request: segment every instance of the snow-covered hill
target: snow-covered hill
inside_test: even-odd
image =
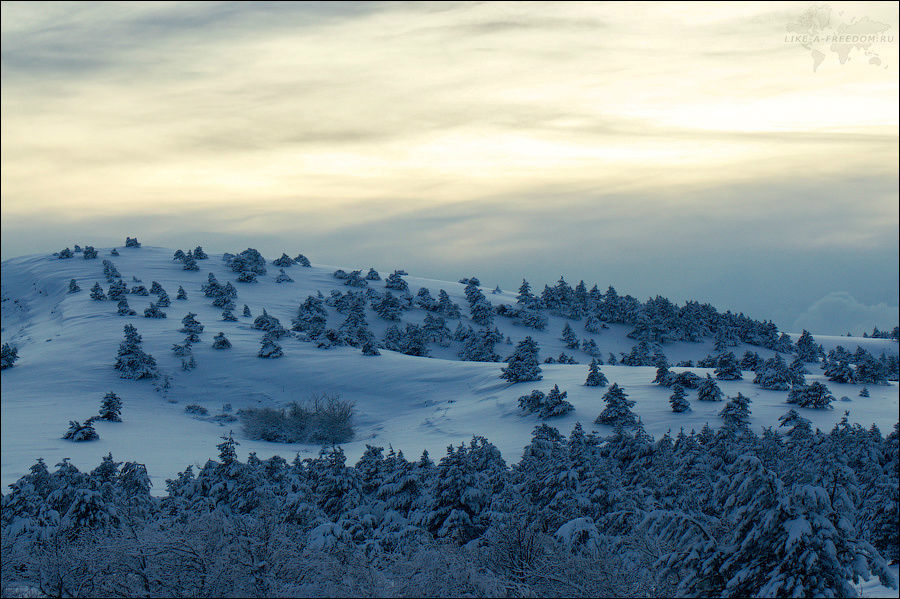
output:
[[[546,392],[555,384],[567,393],[575,411],[547,422],[567,433],[577,421],[606,435],[610,429],[592,423],[603,408],[603,388],[583,386],[590,356],[579,350],[567,350],[559,335],[569,321],[580,338],[593,338],[604,355],[628,352],[636,342],[626,336],[632,327],[614,324],[594,335],[584,331],[584,324],[552,315],[544,332],[522,327],[498,315],[494,323],[514,345],[528,334],[540,344],[541,357],[571,354],[580,364],[543,364],[543,381],[511,384],[500,378],[501,363],[459,361],[459,342],[447,347],[430,344],[431,357],[424,358],[383,350],[380,356],[365,356],[355,347],[320,348],[290,336],[281,340],[285,356],[271,361],[256,357],[262,332],[252,328],[253,319],[239,316],[245,303],[256,317],[264,309],[288,327],[306,296],[350,289],[332,275],[336,266],[291,267],[286,270],[295,282],[275,283],[278,268],[271,265],[257,283],[235,283],[238,322],[223,322],[222,314],[200,290],[211,271],[222,284],[237,277],[218,254],[198,262],[199,271],[184,271],[169,248],[119,248],[120,257],[110,256],[110,248],[100,249],[96,260],[35,255],[13,259],[2,263],[2,341],[18,346],[19,362],[2,373],[2,486],[17,480],[41,456],[51,465],[68,456],[78,468],[93,468],[104,454],[147,464],[157,494],[165,488],[163,482],[189,463],[201,464],[214,455],[221,435],[234,428],[241,458],[254,451],[261,457],[318,454],[319,446],[269,443],[242,438],[240,423],[213,421],[227,403],[234,410],[256,406],[280,407],[320,392],[338,393],[356,405],[356,437],[344,447],[351,462],[361,455],[366,444],[392,446],[412,458],[425,450],[438,459],[449,445],[467,441],[474,434],[487,436],[511,463],[517,461],[539,420],[518,410],[517,398],[536,388]],[[654,435],[720,425],[721,403],[692,401],[692,411],[674,415],[669,405],[670,390],[652,384],[654,367],[602,366],[605,375],[625,389],[649,433]],[[871,398],[858,397],[862,385],[826,383],[839,400],[833,410],[801,410],[818,428],[829,429],[848,411],[850,421],[876,425],[886,432],[898,419],[898,385],[870,386]],[[136,316],[118,316],[115,302],[91,300],[88,289],[97,281],[106,289],[102,259],[111,259],[129,287],[159,282],[172,299],[165,319],[143,318],[143,311],[156,296],[127,295]],[[161,392],[153,382],[121,379],[112,366],[127,323],[133,324],[143,337],[143,348],[157,359],[161,371],[171,377],[171,389]],[[741,381],[718,382],[727,397],[742,393],[751,398],[754,427],[773,426],[788,408],[785,391],[768,391],[751,384],[752,372]],[[101,440],[86,444],[60,440],[70,420],[82,420],[96,413],[103,395],[112,390],[123,399],[123,423],[96,423]],[[183,341],[181,318],[192,311],[206,328],[194,349],[197,369],[185,372],[170,346]],[[838,337],[815,337],[827,350],[841,344],[851,352],[860,346],[875,354],[897,354],[897,343],[890,340]],[[436,297],[441,288],[462,307],[463,323],[470,324],[463,284],[405,276],[412,294],[424,286]],[[700,343],[671,343],[663,347],[670,363],[701,359],[713,351],[712,338]],[[366,319],[379,340],[389,324],[368,307]],[[493,294],[487,286],[481,290],[493,305],[516,302],[514,292]],[[211,349],[212,337],[221,330],[234,346],[228,350]],[[192,417],[183,410],[187,404],[198,404],[208,409],[209,419]],[[417,308],[403,313],[403,322],[421,322],[428,312]],[[760,347],[740,345],[731,349],[739,356],[748,348],[767,358],[774,353]],[[345,317],[329,307],[328,327],[337,327]],[[806,380],[827,382],[816,366]],[[77,294],[66,293],[72,277],[82,289]],[[504,358],[514,347],[501,343],[495,348]],[[187,291],[188,300],[174,299],[179,285]],[[376,291],[384,292],[384,280],[369,282]],[[711,369],[691,368],[702,377]]]

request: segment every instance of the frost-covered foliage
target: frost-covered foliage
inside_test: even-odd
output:
[[[204,331],[204,326],[198,321],[196,319],[197,313],[189,312],[186,316],[182,318],[182,328],[178,331],[187,334],[187,338],[192,342],[196,342],[199,341],[199,335]]]
[[[126,298],[122,297],[117,303],[117,314],[120,316],[132,316],[136,315],[136,310],[131,309]]]
[[[242,275],[237,278],[241,281],[241,276],[249,277],[250,275],[266,275],[266,269],[265,260],[257,249],[248,248],[231,258],[228,264],[233,271]],[[251,277],[255,281],[255,276]]]
[[[592,358],[589,368],[588,375],[584,384],[586,386],[596,386],[605,387],[608,383],[607,377],[601,372],[599,366],[602,364],[597,360]]]
[[[399,291],[408,291],[408,284],[402,277],[401,271],[396,270],[390,275],[389,275],[385,282],[385,287],[388,289],[393,289]]]
[[[804,408],[825,409],[831,407],[831,402],[835,399],[828,388],[823,384],[819,382],[814,382],[808,385],[800,384],[794,386],[788,394],[787,403],[796,404]]]
[[[512,383],[542,380],[541,368],[539,364],[539,345],[528,335],[524,340],[518,343],[513,353],[507,360],[508,366],[501,369],[501,373],[500,377]]]
[[[137,238],[126,237],[125,246],[125,247],[132,248],[140,248],[141,244],[138,242]]]
[[[13,367],[18,358],[18,348],[8,343],[3,343],[0,349],[0,370],[2,370]]]
[[[698,390],[698,394],[697,399],[700,401],[721,401],[723,397],[723,393],[714,379],[708,374],[707,374],[705,379],[701,380],[697,388]]]
[[[148,307],[144,311],[144,317],[149,318],[165,318],[167,317],[166,313],[161,310],[158,304],[151,302]]]
[[[58,259],[70,259],[74,257],[74,252],[69,248],[67,247],[60,251],[55,254]]]
[[[462,360],[484,362],[501,362],[501,356],[494,351],[494,345],[503,341],[503,336],[497,328],[492,329],[486,328],[473,330],[468,332],[463,343],[463,347],[458,354]],[[449,329],[445,328],[448,338],[449,336]]]
[[[717,379],[724,380],[738,380],[742,379],[741,366],[736,357],[731,351],[718,355],[715,366],[715,375]]]
[[[213,349],[228,349],[232,347],[232,345],[228,339],[225,336],[223,332],[219,332],[214,336],[212,346]]]
[[[820,357],[824,355],[822,348],[816,343],[810,332],[804,329],[800,337],[796,343],[796,351],[798,356],[802,361],[810,363],[815,363],[819,361]]]
[[[606,405],[604,409],[598,416],[595,421],[596,424],[604,424],[612,426],[629,426],[636,423],[636,417],[631,409],[635,404],[635,402],[627,399],[627,394],[616,382],[611,386],[602,398]]]
[[[103,265],[103,271],[108,283],[112,283],[117,279],[121,279],[121,276],[118,270],[112,262],[105,258],[102,263]]]
[[[565,415],[573,410],[574,406],[566,400],[567,392],[561,392],[556,384],[547,395],[539,390],[534,390],[528,395],[520,397],[518,401],[520,409],[528,413],[536,413],[540,419],[548,419],[553,417]]]
[[[765,361],[764,365],[759,369],[752,383],[760,385],[763,389],[778,390],[785,390],[789,389],[791,385],[792,375],[787,365],[781,355],[777,355]]]
[[[93,300],[101,301],[106,299],[106,295],[103,290],[98,281],[91,288],[90,298]]]
[[[72,294],[79,292],[81,290],[77,283],[75,278],[69,280],[68,286],[67,293]]]
[[[280,258],[273,260],[272,264],[277,267],[280,267],[281,269],[293,266],[294,260],[285,253],[283,253]]]
[[[334,394],[319,394],[304,402],[292,402],[285,409],[261,408],[244,409],[238,412],[245,433],[249,438],[266,441],[289,443],[311,443],[322,444],[343,443],[353,439],[353,421],[354,407],[352,403]]]
[[[83,259],[87,260],[92,259],[96,259],[98,255],[97,250],[92,246],[86,246],[83,250]]]
[[[263,337],[260,344],[260,348],[257,354],[257,357],[271,359],[278,358],[283,356],[283,351],[281,346],[277,343],[276,339],[267,333]]]
[[[100,409],[99,410],[99,417],[100,419],[112,422],[121,422],[121,418],[122,402],[118,395],[114,392],[111,391],[106,394],[102,400]]]
[[[309,338],[314,339],[318,338],[326,328],[328,313],[321,298],[311,295],[299,306],[297,315],[292,321],[292,330],[300,332],[305,332]],[[245,306],[246,312],[250,310]]]
[[[670,404],[673,412],[678,413],[684,412],[690,410],[690,405],[684,388],[677,384],[672,387],[673,392],[669,399]]]
[[[178,292],[177,290],[176,300],[187,300],[188,298],[186,292],[183,287],[184,286],[179,285]]]
[[[311,267],[311,264],[307,257],[301,253],[294,258],[294,263],[299,265],[302,267]]]
[[[135,327],[129,324],[124,326],[124,340],[120,343],[114,368],[119,371],[121,378],[138,380],[143,378],[154,379],[159,375],[155,360],[151,355],[144,352],[141,347],[142,339]]]
[[[353,466],[338,446],[290,463],[279,457],[239,459],[235,438],[224,435],[217,458],[168,480],[163,497],[152,497],[146,469],[135,463],[119,464],[108,454],[94,471],[81,472],[65,459],[52,472],[40,460],[2,497],[3,589],[30,588],[49,596],[380,596],[555,596],[854,597],[857,583],[872,575],[896,589],[883,557],[897,558],[898,427],[888,436],[843,422],[828,433],[813,433],[796,413],[783,419],[785,432],[736,435],[725,429],[651,438],[638,423],[633,432],[622,426],[605,438],[586,433],[578,423],[567,437],[545,424],[536,427],[519,463],[509,468],[493,445],[482,437],[450,448],[436,465],[426,453],[417,462],[371,445]],[[280,431],[274,420],[257,415],[260,431]]]
[[[79,442],[97,440],[99,436],[91,424],[87,422],[83,424],[78,421],[69,421],[69,428],[61,439]]]

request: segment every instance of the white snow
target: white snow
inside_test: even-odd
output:
[[[583,386],[590,357],[580,351],[566,350],[559,337],[566,320],[553,316],[543,333],[512,325],[510,320],[497,316],[494,323],[515,343],[529,334],[541,344],[541,359],[564,351],[581,362],[576,365],[543,365],[543,381],[511,385],[499,378],[501,363],[460,362],[455,355],[459,344],[444,349],[431,344],[432,358],[413,357],[383,350],[380,357],[368,357],[351,347],[324,350],[290,337],[281,340],[285,357],[268,361],[256,357],[262,332],[251,329],[252,317],[228,323],[199,289],[212,270],[222,284],[236,278],[218,254],[198,262],[199,272],[184,271],[172,258],[173,250],[147,247],[119,249],[121,257],[109,257],[109,248],[99,250],[98,260],[58,259],[45,254],[16,258],[2,263],[2,339],[19,347],[19,362],[2,373],[2,486],[15,482],[41,456],[51,467],[66,456],[81,469],[93,468],[108,451],[117,459],[146,463],[157,494],[164,492],[164,480],[192,463],[199,465],[216,456],[219,437],[233,428],[242,460],[253,450],[263,459],[277,453],[287,458],[318,454],[318,445],[278,444],[243,439],[238,422],[223,425],[184,414],[185,405],[199,403],[215,416],[227,402],[236,410],[250,406],[278,406],[322,392],[336,392],[356,404],[356,439],[344,446],[349,462],[355,462],[367,444],[391,446],[413,460],[425,449],[438,461],[449,445],[468,441],[476,433],[496,444],[508,462],[517,462],[539,419],[519,412],[516,399],[534,389],[548,390],[557,383],[576,410],[547,422],[567,434],[578,420],[587,429],[609,434],[610,428],[592,424],[603,407],[604,388]],[[602,371],[629,394],[649,433],[656,435],[719,425],[723,403],[696,402],[696,391],[689,392],[692,411],[672,414],[668,400],[671,391],[651,384],[654,367],[602,366]],[[311,293],[351,289],[332,277],[335,266],[288,267],[293,283],[276,284],[270,255],[267,274],[255,284],[234,283],[238,291],[236,316],[247,303],[256,317],[264,308],[288,329],[299,305]],[[861,386],[830,383],[817,370],[806,378],[825,382],[839,400],[832,411],[798,410],[816,426],[828,431],[847,409],[851,422],[877,424],[885,435],[898,419],[898,385],[870,386],[871,398],[859,398]],[[108,288],[102,273],[102,259],[111,259],[131,288],[133,274],[147,287],[156,279],[173,300],[166,319],[142,318],[143,309],[157,297],[127,296],[138,317],[116,316],[115,302],[90,300],[89,290],[96,280]],[[144,338],[143,347],[173,379],[167,395],[156,391],[152,382],[123,380],[112,367],[125,323],[133,323]],[[785,403],[787,392],[763,391],[747,380],[718,383],[727,397],[742,393],[750,398],[754,427],[777,426],[777,418],[791,407]],[[123,423],[96,423],[100,441],[77,444],[60,439],[70,420],[83,420],[96,413],[103,395],[112,389],[123,399]],[[206,328],[194,348],[197,369],[184,373],[170,346],[183,340],[180,321],[190,310]],[[580,338],[594,338],[604,355],[628,351],[636,342],[626,337],[629,327],[614,325],[598,334],[586,333],[583,321],[571,323]],[[875,353],[897,353],[897,344],[889,340],[814,336],[827,347],[840,344],[852,352],[858,344]],[[406,276],[412,295],[423,285],[435,295],[444,288],[468,315],[462,284]],[[678,343],[663,347],[670,362],[703,358],[712,351],[712,339],[700,344]],[[484,280],[483,292],[492,303],[515,303],[515,292],[492,295],[493,284]],[[368,323],[379,340],[388,324],[367,309]],[[229,350],[212,350],[212,337],[222,330],[234,346]],[[767,358],[773,352],[744,345],[732,349],[739,356],[748,348]],[[329,327],[337,327],[345,317],[329,307]],[[422,321],[424,310],[404,312],[404,321]],[[67,295],[68,279],[75,278],[83,291]],[[179,283],[186,289],[189,301],[174,300]],[[513,348],[500,343],[495,350],[505,357]],[[385,281],[372,281],[369,286],[381,292]],[[542,288],[544,281],[531,281],[533,288]],[[708,369],[696,368],[692,370],[704,377]]]

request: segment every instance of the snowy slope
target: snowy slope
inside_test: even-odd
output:
[[[80,468],[93,468],[108,451],[118,459],[146,463],[157,493],[164,491],[163,481],[190,463],[201,464],[214,455],[219,437],[233,427],[242,459],[253,450],[261,457],[317,454],[318,446],[268,443],[243,439],[238,422],[226,425],[185,415],[185,404],[201,404],[215,416],[227,402],[236,410],[250,406],[279,406],[321,392],[337,392],[356,404],[356,439],[344,447],[353,462],[368,444],[392,446],[413,459],[425,448],[437,460],[449,445],[466,441],[474,434],[483,435],[499,447],[507,461],[516,462],[538,419],[517,410],[517,398],[536,388],[547,392],[555,383],[566,392],[576,411],[548,423],[567,433],[576,421],[605,435],[610,430],[592,423],[603,407],[603,389],[583,387],[589,355],[565,349],[559,337],[566,320],[553,316],[544,332],[513,326],[510,320],[497,316],[494,323],[515,343],[530,334],[541,345],[541,359],[564,351],[582,363],[575,365],[543,365],[544,381],[511,385],[499,378],[501,363],[460,362],[455,355],[460,345],[444,348],[431,344],[432,358],[414,357],[383,350],[380,357],[366,357],[353,347],[323,349],[290,337],[281,340],[285,356],[274,361],[256,358],[261,332],[251,328],[252,318],[221,322],[221,312],[199,291],[211,270],[223,284],[236,278],[218,254],[198,262],[200,271],[190,272],[172,260],[172,249],[120,248],[121,257],[111,257],[107,247],[96,260],[60,260],[48,255],[20,257],[2,263],[2,339],[19,347],[19,362],[2,373],[2,485],[12,483],[40,456],[51,465],[68,456]],[[719,425],[720,404],[692,401],[693,411],[673,415],[667,402],[671,391],[650,384],[656,370],[650,367],[602,366],[607,378],[625,388],[650,434]],[[336,266],[292,267],[286,270],[296,282],[275,284],[278,268],[270,265],[257,284],[234,283],[238,291],[236,316],[245,303],[256,317],[264,308],[287,327],[307,294],[350,289],[331,276]],[[886,433],[897,420],[898,386],[870,387],[871,398],[859,398],[860,386],[828,383],[835,396],[850,398],[828,411],[802,410],[815,426],[828,430],[848,410],[850,421],[877,425]],[[130,288],[135,275],[147,289],[157,280],[173,300],[166,319],[142,318],[143,309],[157,297],[127,296],[138,316],[119,317],[112,301],[91,301],[88,290],[98,280],[106,290],[101,259],[112,259]],[[151,382],[122,380],[112,368],[125,323],[133,323],[144,338],[143,348],[157,359],[161,370],[172,377],[172,389],[162,394]],[[104,394],[112,389],[123,399],[123,424],[97,422],[100,441],[76,444],[60,439],[70,419],[83,420],[95,413]],[[787,409],[785,392],[765,391],[745,381],[718,382],[728,397],[741,392],[751,397],[754,426],[772,426]],[[198,368],[184,373],[170,346],[183,340],[181,318],[191,310],[206,328],[194,350]],[[629,351],[635,342],[625,336],[630,328],[614,324],[596,336],[583,331],[583,321],[571,324],[581,338],[593,337],[604,354]],[[898,353],[895,341],[840,337],[815,339],[829,348],[839,344],[853,352],[859,344],[874,353]],[[462,284],[406,276],[412,294],[426,286],[434,296],[444,288],[468,315]],[[712,351],[712,340],[701,343],[677,343],[664,346],[669,362],[702,358]],[[234,346],[228,351],[211,350],[212,335],[222,330]],[[492,304],[515,303],[515,292],[492,295],[490,285],[482,289]],[[388,324],[368,309],[369,326],[380,340]],[[403,313],[404,321],[421,322],[426,313],[418,309]],[[744,345],[733,348],[738,357],[748,348],[768,358],[773,352]],[[345,317],[330,308],[328,327],[337,327]],[[83,291],[72,295],[66,293],[69,278],[75,278]],[[188,292],[188,301],[174,300],[179,284]],[[496,350],[505,357],[513,348],[500,343]],[[385,281],[373,281],[370,286],[381,292]],[[825,380],[817,369],[807,380]],[[708,370],[693,368],[702,377]]]

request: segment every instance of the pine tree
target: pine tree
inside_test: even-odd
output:
[[[742,380],[742,374],[740,365],[735,355],[731,352],[727,352],[719,355],[717,359],[717,364],[715,370],[715,375],[718,380]]]
[[[567,393],[559,390],[558,385],[554,385],[540,406],[539,414],[539,418],[544,419],[564,415],[575,408],[570,402],[566,401]]]
[[[74,278],[69,280],[68,289],[67,293],[69,294],[73,294],[78,292],[81,290],[76,281]]]
[[[831,402],[835,399],[828,388],[823,384],[816,381],[809,385],[799,384],[794,386],[788,395],[787,403],[797,404],[804,408],[823,409],[831,408]]]
[[[257,355],[261,358],[270,358],[268,359],[283,357],[283,352],[281,346],[276,341],[276,340],[267,333],[263,337],[261,341],[261,345]]]
[[[276,277],[275,282],[278,283],[284,283],[295,282],[290,276],[286,274],[283,268],[279,269],[279,273]]]
[[[856,382],[856,376],[854,371],[846,360],[833,360],[828,362],[824,371],[824,375],[828,378],[829,381],[845,384]]]
[[[870,393],[867,387],[863,387],[863,389],[859,392],[859,396],[862,397],[870,397]]]
[[[517,296],[517,304],[526,307],[531,305],[536,299],[532,293],[530,284],[523,277],[522,283],[519,288]]]
[[[1,370],[13,367],[18,358],[18,351],[16,347],[11,345],[8,343],[3,343],[0,349],[0,370]]]
[[[117,314],[120,316],[131,316],[136,315],[136,311],[130,308],[127,300],[124,297],[117,302]]]
[[[690,410],[690,404],[686,397],[685,389],[676,383],[673,387],[673,392],[669,400],[673,412],[678,413],[684,412]]]
[[[621,387],[615,382],[604,395],[602,399],[607,404],[606,408],[602,411],[595,421],[596,424],[604,424],[612,426],[629,426],[635,424],[636,418],[631,409],[635,404],[635,402],[627,399],[627,395]]]
[[[589,372],[586,380],[584,384],[586,386],[596,386],[605,387],[608,383],[608,379],[600,370],[598,361],[596,359],[592,359],[589,368]]]
[[[165,290],[161,290],[158,297],[158,301],[156,303],[158,307],[168,307],[172,304],[170,298]]]
[[[518,343],[513,353],[508,359],[508,366],[501,369],[502,373],[499,377],[507,380],[511,383],[542,380],[542,376],[538,355],[539,348],[537,343],[528,335],[524,340]]]
[[[121,399],[113,392],[111,391],[105,395],[102,401],[99,413],[101,419],[113,422],[121,422],[121,414],[122,404]]]
[[[280,258],[274,260],[273,263],[274,266],[284,268],[292,266],[294,264],[294,260],[285,253],[283,253]]]
[[[79,421],[70,421],[68,430],[62,438],[65,440],[69,440],[79,442],[97,440],[99,436],[91,425],[87,424],[82,425]]]
[[[725,428],[732,431],[749,430],[750,418],[750,408],[749,410],[750,399],[739,393],[735,398],[729,398],[729,400],[719,415],[723,418]]]
[[[705,379],[701,381],[698,387],[698,395],[697,399],[700,401],[722,401],[723,394],[716,382],[708,373]]]
[[[370,267],[365,277],[366,280],[373,281],[381,280],[381,277],[377,270],[372,267]]]
[[[399,291],[404,291],[408,290],[408,283],[402,279],[399,271],[394,271],[386,280],[385,288],[389,289],[393,289]]]
[[[144,317],[149,318],[165,318],[167,317],[166,313],[162,312],[157,304],[151,302],[148,307],[144,311]]]
[[[100,282],[96,282],[91,289],[90,297],[94,300],[101,301],[106,299],[106,296],[102,288],[99,283]]]
[[[578,349],[579,343],[577,336],[574,331],[571,327],[567,321],[562,331],[561,339],[565,344],[568,349]]]
[[[141,348],[142,339],[135,327],[129,324],[124,327],[125,340],[119,346],[117,358],[114,368],[119,371],[122,378],[138,380],[145,378],[154,379],[158,377],[158,373],[155,359],[150,355],[145,353]]]
[[[182,320],[183,327],[178,332],[186,333],[188,338],[191,342],[195,342],[199,341],[199,335],[203,332],[204,326],[198,322],[195,318],[197,314],[190,311]]]
[[[797,356],[804,362],[809,362],[814,363],[819,361],[819,358],[822,353],[821,349],[815,342],[812,336],[808,331],[804,329],[796,344]]]
[[[214,337],[212,347],[214,349],[228,349],[232,347],[231,343],[225,336],[223,332],[218,332]]]
[[[242,316],[247,318],[252,317],[252,315],[248,305],[244,304],[242,314]]]
[[[187,300],[188,298],[186,292],[183,287],[184,286],[179,285],[179,286],[176,297],[177,300]]]
[[[222,316],[222,320],[228,322],[237,322],[237,317],[233,313],[231,306],[226,306],[223,310]]]
[[[83,259],[87,260],[90,259],[96,259],[98,254],[96,249],[92,246],[85,246],[83,253]]]

